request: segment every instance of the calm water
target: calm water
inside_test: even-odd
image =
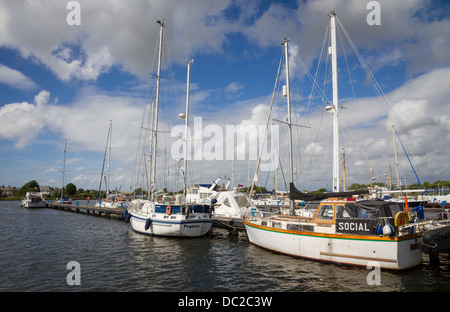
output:
[[[20,208],[20,202],[0,202],[0,292],[34,291],[43,292],[64,291],[107,291],[126,292],[135,291],[158,292],[273,292],[342,291],[348,292],[397,291],[403,292],[418,291],[450,291],[450,264],[447,254],[441,256],[440,268],[431,268],[426,256],[422,266],[407,272],[381,272],[381,285],[368,285],[366,279],[370,269],[341,266],[299,259],[273,253],[249,244],[245,232],[233,237],[227,230],[215,229],[205,237],[196,239],[181,239],[152,237],[136,233],[123,221],[90,216],[45,208],[39,209]],[[65,268],[70,261],[76,261],[80,264],[81,285],[69,286],[65,278],[72,270]]]

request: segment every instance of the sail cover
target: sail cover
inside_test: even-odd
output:
[[[290,199],[293,200],[301,200],[308,201],[321,200],[329,198],[344,197],[350,197],[354,195],[368,194],[370,190],[364,190],[345,192],[320,193],[307,193],[297,190],[293,183],[290,183]]]

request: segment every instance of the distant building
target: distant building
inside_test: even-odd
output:
[[[41,186],[40,189],[40,193],[41,191],[44,195],[45,196],[51,196],[58,190],[54,188],[49,186]]]
[[[1,197],[10,198],[15,197],[17,193],[19,190],[19,188],[15,187],[7,186],[6,188],[3,184],[0,189]]]

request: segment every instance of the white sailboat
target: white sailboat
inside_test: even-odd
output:
[[[333,83],[333,105],[326,107],[333,115],[334,145],[333,176],[333,193],[320,194],[316,198],[313,194],[298,192],[293,183],[293,165],[289,86],[288,40],[284,40],[284,46],[286,73],[288,117],[290,157],[290,206],[293,213],[293,200],[322,200],[312,217],[304,217],[292,214],[286,215],[246,215],[243,220],[249,240],[253,244],[273,251],[298,257],[328,262],[354,265],[366,267],[370,264],[381,268],[401,270],[417,266],[422,263],[421,240],[421,233],[413,233],[409,228],[404,229],[401,225],[410,219],[399,204],[371,200],[357,201],[347,198],[355,193],[349,192],[339,192],[339,172],[338,115],[336,37],[335,30],[336,17],[333,10],[330,15],[331,43],[331,48]]]
[[[65,140],[64,149],[64,155],[62,173],[62,181],[61,196],[59,202],[61,204],[72,204],[72,200],[69,198],[68,197],[64,197],[64,182],[65,172],[66,154],[66,150],[67,140]]]
[[[244,229],[242,221],[242,217],[247,211],[251,212],[259,209],[252,203],[244,192],[240,192],[238,188],[228,189],[232,181],[226,177],[220,177],[211,184],[200,184],[189,187],[187,192],[186,199],[188,203],[205,204],[212,204],[212,212],[213,224],[219,227],[230,227]],[[220,180],[227,180],[227,184],[220,184]]]
[[[392,128],[394,147],[395,163],[396,167],[397,183],[397,189],[393,190],[391,186],[388,189],[380,187],[375,187],[371,192],[373,198],[384,199],[382,200],[393,202],[397,202],[406,206],[406,205],[410,208],[424,208],[428,201],[423,198],[418,198],[418,193],[424,193],[427,191],[424,189],[404,189],[401,184],[401,181],[399,171],[399,165],[398,161],[396,141],[395,136],[396,134],[395,129],[393,124]],[[411,166],[417,178],[420,186],[421,184],[417,175],[411,163]],[[391,177],[389,177],[389,181],[393,181]]]
[[[209,198],[214,195],[220,192],[228,191],[231,180],[226,177],[220,177],[211,184],[197,184],[192,186],[187,189],[186,200],[189,203],[201,203],[210,202]],[[225,180],[229,181],[224,185],[224,184],[221,185],[219,184],[221,180]]]
[[[111,151],[112,129],[112,120],[110,120],[109,130],[108,131],[106,147],[105,149],[103,165],[101,175],[99,187],[99,197],[101,193],[101,189],[103,178],[106,183],[106,197],[104,200],[100,199],[95,205],[95,207],[112,208],[119,208],[124,209],[127,205],[127,201],[119,194],[112,194],[110,190],[110,183],[111,161]],[[106,157],[108,157],[108,161],[106,171],[108,172],[104,176],[104,171],[105,161]]]
[[[212,226],[212,220],[209,204],[188,204],[186,200],[187,153],[189,100],[190,68],[193,61],[188,62],[187,89],[186,102],[185,125],[185,136],[184,179],[184,203],[177,205],[162,202],[157,200],[155,189],[156,157],[156,146],[158,129],[159,86],[161,71],[161,61],[163,42],[163,37],[164,21],[156,21],[160,25],[159,44],[159,53],[156,91],[154,128],[152,130],[153,139],[152,144],[153,149],[152,154],[151,179],[150,183],[151,189],[151,197],[147,200],[141,200],[135,204],[130,204],[128,208],[128,214],[125,220],[130,222],[133,230],[140,233],[161,236],[188,237],[199,237],[208,233]]]

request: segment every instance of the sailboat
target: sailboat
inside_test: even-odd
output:
[[[98,202],[95,205],[95,207],[114,208],[119,208],[123,209],[126,208],[127,203],[125,199],[119,194],[112,194],[110,191],[110,181],[111,163],[110,165],[111,159],[111,151],[112,129],[112,121],[111,119],[108,131],[107,140],[104,156],[103,164],[100,181],[99,190],[99,198],[101,193],[101,189],[103,178],[106,183],[106,199],[102,200],[100,197]],[[108,173],[104,176],[105,159],[108,155],[107,172]]]
[[[177,205],[170,204],[157,199],[155,188],[156,158],[156,148],[158,129],[159,88],[161,73],[161,62],[163,42],[163,37],[164,21],[156,21],[160,25],[159,44],[158,71],[156,77],[157,81],[156,86],[156,97],[154,110],[155,114],[154,125],[152,131],[152,151],[151,162],[152,160],[150,181],[151,191],[150,198],[146,200],[140,200],[134,204],[130,204],[128,208],[128,213],[124,221],[130,222],[133,230],[139,233],[160,236],[187,237],[199,237],[208,233],[212,226],[211,207],[209,204],[188,204],[186,200],[187,155],[189,100],[190,68],[193,61],[187,62],[188,67],[186,105],[186,113],[181,115],[185,120],[185,146],[184,169],[183,177],[184,181],[184,203]]]
[[[64,197],[64,180],[65,172],[66,154],[66,146],[67,140],[65,140],[64,147],[64,156],[62,174],[62,181],[61,196],[59,202],[61,204],[72,204],[72,200],[70,198],[66,197]]]
[[[409,222],[408,214],[402,210],[402,206],[395,203],[372,200],[356,200],[352,197],[359,192],[340,192],[339,185],[339,164],[337,70],[336,43],[336,18],[334,10],[329,16],[330,24],[331,46],[333,95],[333,103],[326,108],[333,114],[333,157],[333,192],[320,194],[303,193],[297,190],[293,182],[293,164],[291,122],[289,91],[289,76],[288,39],[284,41],[287,100],[288,115],[287,120],[289,141],[290,167],[290,211],[294,212],[294,200],[314,201],[320,199],[320,203],[312,217],[304,217],[291,213],[287,215],[266,215],[257,214],[244,216],[243,220],[249,240],[253,244],[277,252],[298,257],[326,262],[368,267],[370,265],[386,269],[401,270],[410,268],[420,265],[422,261],[421,242],[421,233],[414,233],[408,226],[405,230],[402,225]]]
[[[427,191],[424,189],[403,189],[401,183],[399,172],[399,166],[397,154],[396,138],[396,133],[394,125],[392,125],[392,129],[394,146],[395,163],[396,167],[397,181],[397,189],[395,190],[390,189],[388,190],[382,188],[376,187],[372,192],[372,197],[381,199],[392,202],[398,202],[407,205],[411,208],[415,209],[419,209],[424,208],[428,201],[423,198],[423,195],[419,200],[418,195],[412,196],[411,194],[425,193]],[[416,172],[410,161],[412,169],[416,176],[418,181],[419,185],[422,185]],[[409,157],[405,150],[404,150],[407,157],[409,161]],[[388,180],[393,180],[390,176]],[[400,140],[400,142],[403,148],[403,144]]]
[[[238,186],[231,189],[229,188],[231,181],[227,176],[217,178],[212,184],[199,184],[189,187],[186,199],[188,203],[204,204],[208,204],[212,203],[212,210],[213,226],[231,228],[245,229],[242,222],[242,216],[245,211],[256,211],[257,207],[251,202],[244,192],[239,191]],[[218,184],[222,180],[227,180],[227,184]]]

